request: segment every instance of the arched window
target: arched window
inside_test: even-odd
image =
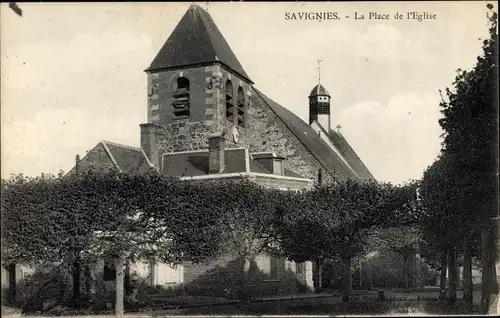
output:
[[[226,85],[226,117],[229,122],[234,123],[235,123],[235,119],[237,122],[237,114],[235,114],[234,107],[234,94],[232,82],[229,80],[227,80]]]
[[[237,124],[242,127],[244,127],[245,111],[245,97],[244,92],[242,87],[239,87],[238,90],[237,94],[238,98],[237,97],[238,113],[238,122]]]
[[[175,84],[173,95],[173,111],[174,119],[182,119],[189,118],[190,114],[190,83],[188,79],[184,77],[179,77]]]

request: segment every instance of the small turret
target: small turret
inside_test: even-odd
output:
[[[330,131],[330,96],[327,90],[320,84],[317,84],[312,90],[309,96],[309,125],[316,121],[328,132]]]

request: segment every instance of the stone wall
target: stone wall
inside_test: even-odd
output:
[[[285,157],[284,167],[306,178],[317,180],[318,169],[322,167],[309,151],[272,110],[259,98],[254,98],[248,112],[249,118],[249,129],[245,130],[240,133],[240,143],[249,147],[250,153],[275,151],[279,155]],[[325,175],[325,181],[329,177]]]
[[[247,285],[250,295],[256,297],[270,295],[278,295],[293,294],[301,292],[310,291],[311,282],[307,279],[309,275],[306,271],[299,276],[296,272],[296,264],[281,257],[276,257],[263,253],[256,256],[254,261],[246,265],[246,269],[248,272],[248,281]],[[241,288],[241,263],[236,257],[230,254],[225,254],[216,261],[204,264],[193,264],[188,262],[184,263],[184,290],[188,293],[209,296],[236,298]],[[307,263],[303,268],[308,269]]]
[[[304,180],[291,179],[283,178],[274,178],[265,176],[257,175],[250,175],[249,180],[263,186],[283,190],[300,190],[306,188],[308,189],[312,187],[313,182],[308,182]]]
[[[151,141],[147,138],[143,138],[142,147],[152,162],[156,161],[152,156],[168,153],[206,149],[208,145],[208,134],[218,132],[226,132],[226,148],[248,147],[251,152],[269,152],[274,151],[278,154],[287,158],[284,163],[285,167],[297,173],[306,178],[316,179],[320,164],[281,120],[257,94],[249,84],[220,65],[210,66],[148,74],[148,122],[158,124],[156,131],[157,136],[156,145],[158,153],[151,149]],[[239,127],[239,140],[236,145],[231,135],[232,124],[227,121],[226,117],[225,84],[229,78],[232,83],[235,94],[240,86],[244,89],[246,108],[244,127]],[[179,76],[186,76],[191,82],[191,117],[186,119],[173,120],[172,109],[172,98],[173,84]],[[220,75],[222,85],[220,89],[210,84],[214,75]],[[323,179],[329,182],[332,178],[326,172]]]

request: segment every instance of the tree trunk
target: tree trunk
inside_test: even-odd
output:
[[[363,265],[362,267],[363,263],[361,255],[359,258],[359,283],[360,289],[364,289],[363,286],[364,288],[363,279]]]
[[[422,260],[420,253],[418,253],[416,258],[417,266],[417,270],[418,288],[423,291],[424,291],[425,287],[425,276],[423,271]]]
[[[249,302],[248,285],[248,270],[247,261],[246,257],[240,257],[240,264],[241,278],[240,283],[241,285],[240,298],[243,302],[247,303]]]
[[[458,278],[457,265],[457,253],[456,248],[452,247],[449,251],[448,265],[449,277],[448,284],[449,288],[448,293],[448,303],[453,305],[456,301],[457,283]]]
[[[14,306],[15,305],[17,304],[17,284],[16,269],[16,265],[14,264],[9,264],[7,267],[8,273],[9,289],[9,293],[8,297],[10,305]]]
[[[494,239],[496,255],[495,253],[495,273],[494,277],[496,277],[496,291],[497,297],[500,297],[500,217],[499,219],[497,215],[497,219],[495,233],[495,239]],[[494,314],[498,315],[500,312],[500,298],[497,298],[497,306],[494,310],[496,311],[494,312],[490,312],[490,314]]]
[[[447,254],[444,252],[442,252],[441,257],[441,262],[440,281],[440,289],[439,300],[445,300],[446,298],[446,292],[447,272]]]
[[[490,218],[488,226],[483,229],[482,236],[482,289],[481,312],[485,314],[488,312],[492,295],[498,295],[498,289],[496,273],[496,263],[498,243],[497,229],[498,225],[498,221]]]
[[[79,257],[77,257],[73,264],[72,279],[73,277],[73,285],[72,302],[75,307],[79,307],[80,295],[81,271],[81,263]]]
[[[416,273],[416,254],[413,252],[412,251],[409,255],[408,262],[409,267],[408,268],[409,281],[408,288],[412,289],[416,287],[416,280],[417,282]]]
[[[90,294],[93,286],[93,280],[91,272],[91,268],[89,264],[86,264],[84,267],[84,281],[85,279],[84,290],[87,295],[89,295]]]
[[[409,287],[409,276],[408,272],[409,262],[409,256],[405,254],[404,256],[403,254],[403,272],[404,284],[404,288],[408,289]]]
[[[124,317],[124,268],[125,260],[124,256],[120,255],[115,261],[116,280],[115,307],[115,317]]]
[[[467,307],[468,313],[472,313],[473,297],[473,293],[472,270],[472,247],[471,243],[468,239],[464,244],[464,254],[463,277],[463,300]]]
[[[131,295],[132,293],[132,289],[130,273],[130,262],[128,261],[127,260],[125,264],[124,281],[124,288],[125,296],[127,297]]]
[[[421,268],[419,259],[419,255],[416,249],[413,253],[412,260],[413,283],[412,287],[416,289],[420,289],[421,285],[421,278],[422,280],[421,273]]]
[[[370,257],[368,257],[367,264],[367,276],[368,288],[370,291],[373,287],[373,279],[372,270],[373,272],[372,258]]]
[[[343,265],[342,294],[342,298],[344,302],[348,302],[349,301],[349,297],[350,291],[352,289],[352,285],[351,264],[351,257],[347,257],[342,259]]]
[[[322,289],[322,285],[321,266],[321,261],[315,261],[314,264],[313,279],[313,283],[315,290],[316,293],[319,293]]]

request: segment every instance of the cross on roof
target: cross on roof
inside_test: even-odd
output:
[[[338,133],[340,133],[340,128],[341,128],[343,127],[339,124],[336,126]]]

